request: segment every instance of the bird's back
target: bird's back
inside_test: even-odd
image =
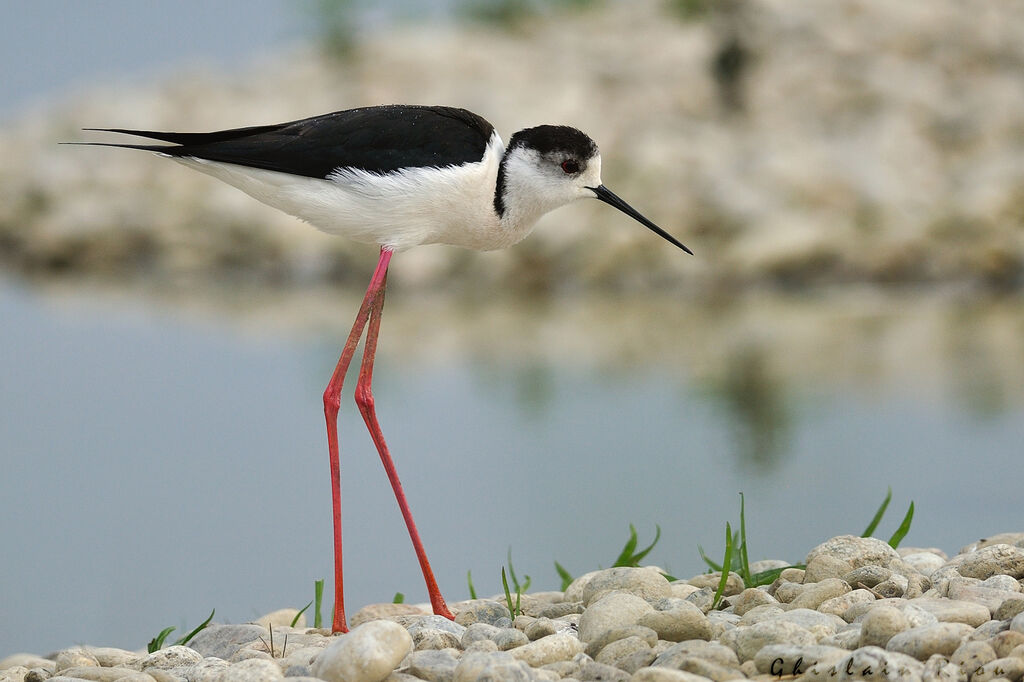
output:
[[[302,219],[327,232],[399,249],[425,243],[445,243],[480,249],[507,247],[508,235],[501,232],[493,206],[495,180],[503,147],[491,124],[471,111],[450,107],[407,105],[386,105],[347,110],[281,124],[232,129],[206,133],[184,133],[115,129],[103,130],[147,137],[171,144],[113,145],[163,153],[239,188],[263,202]]]

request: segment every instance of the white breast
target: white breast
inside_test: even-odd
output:
[[[308,222],[322,231],[400,251],[422,244],[442,243],[480,250],[503,248],[518,242],[529,233],[532,225],[503,225],[494,209],[494,195],[498,168],[504,151],[500,137],[494,133],[480,162],[442,168],[413,168],[383,175],[350,169],[339,169],[325,180],[188,157],[176,158],[183,164],[213,176],[247,193],[262,202]]]

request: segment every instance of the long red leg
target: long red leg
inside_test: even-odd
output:
[[[335,600],[332,627],[333,632],[348,632],[344,608],[340,477],[337,423],[343,381],[368,318],[374,301],[382,294],[386,278],[387,269],[393,252],[382,248],[379,261],[341,355],[323,395],[330,460],[333,517],[335,566]]]
[[[385,282],[381,285],[379,293],[371,302],[366,341],[360,371],[355,390],[355,399],[377,449],[399,505],[409,533],[423,574],[434,613],[454,620],[454,616],[448,608],[437,584],[415,524],[395,466],[389,452],[377,419],[372,392],[372,375],[376,346],[385,294],[386,276],[385,272]]]

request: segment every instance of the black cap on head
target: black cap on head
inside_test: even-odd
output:
[[[515,133],[510,140],[508,148],[525,147],[536,150],[541,154],[547,154],[561,152],[573,157],[583,160],[591,158],[598,153],[598,147],[592,139],[580,130],[569,126],[542,125],[536,127],[524,129]]]

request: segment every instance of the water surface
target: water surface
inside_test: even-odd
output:
[[[1021,306],[1011,303],[969,305],[856,298],[825,301],[762,300],[733,306],[685,307],[676,302],[557,300],[541,304],[420,300],[396,290],[389,301],[375,376],[378,411],[440,584],[450,601],[467,597],[467,570],[482,595],[500,591],[500,568],[510,547],[517,572],[531,575],[535,589],[557,589],[554,559],[576,574],[611,563],[634,523],[646,541],[660,524],[663,539],[648,559],[683,577],[702,571],[696,545],[720,554],[725,521],[737,521],[740,490],[746,494],[752,557],[801,561],[806,551],[830,535],[861,531],[890,485],[896,498],[879,534],[888,537],[912,498],[918,510],[907,544],[940,547],[949,552],[982,535],[1021,528],[1019,478],[1024,421],[1021,393]],[[44,652],[77,642],[138,648],[166,625],[192,626],[217,607],[218,620],[241,622],[273,609],[309,602],[314,580],[331,575],[330,499],[321,396],[357,300],[353,297],[305,295],[273,301],[231,295],[203,309],[181,308],[168,301],[83,289],[53,293],[8,282],[0,288],[0,512],[5,559],[0,590],[0,655],[22,650]],[[341,419],[347,591],[351,611],[400,591],[412,602],[426,597],[402,520],[347,388]]]

